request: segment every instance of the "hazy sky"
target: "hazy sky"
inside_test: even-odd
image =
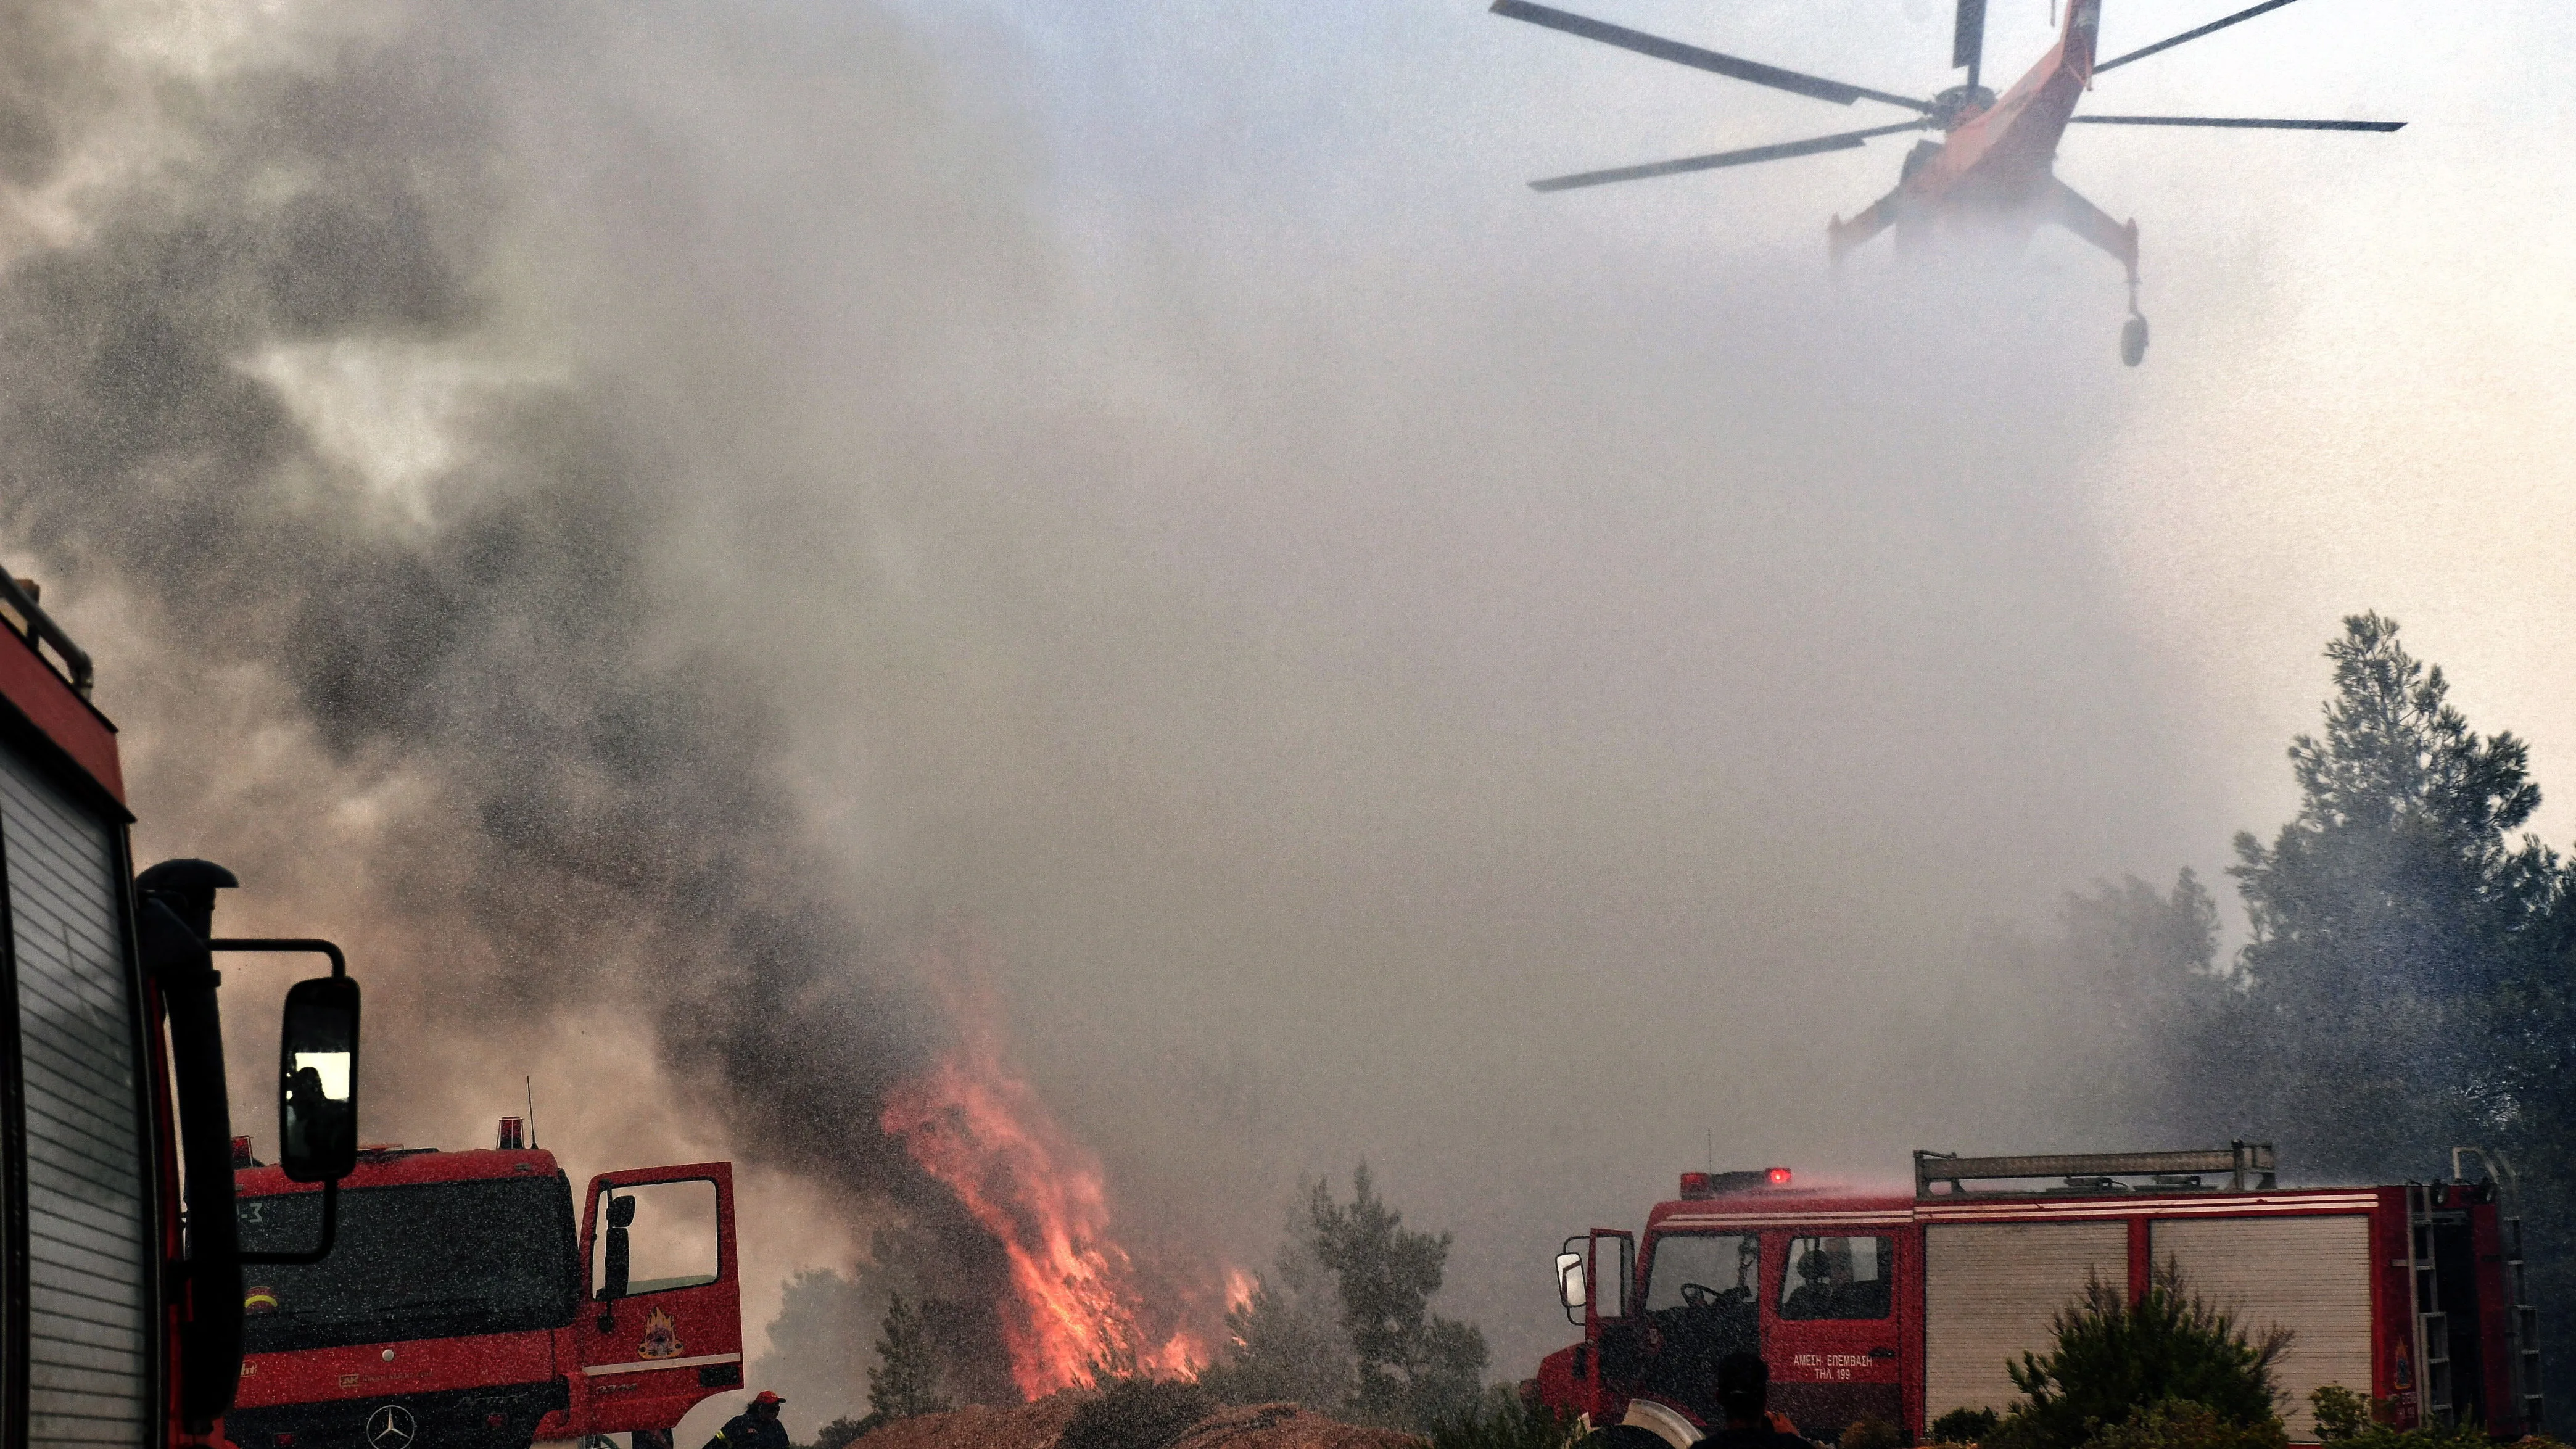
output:
[[[121,75],[339,72],[380,51],[462,115],[478,165],[424,170],[430,215],[476,235],[473,326],[272,338],[235,359],[365,492],[382,538],[435,537],[482,401],[593,386],[634,474],[654,650],[719,650],[776,727],[739,747],[796,801],[792,856],[895,957],[963,931],[990,951],[1032,1079],[1104,1159],[1138,1238],[1258,1263],[1294,1181],[1367,1158],[1412,1221],[1460,1233],[1445,1310],[1483,1323],[1510,1378],[1561,1337],[1543,1266],[1562,1233],[1629,1221],[1700,1156],[1897,1176],[1906,1148],[2086,1146],[2081,1115],[2030,1097],[2046,1034],[2011,1018],[1992,931],[2043,928],[2060,893],[2120,874],[2218,873],[2234,829],[2271,830],[2293,803],[2283,751],[2327,690],[2320,647],[2348,611],[2393,613],[2478,726],[2524,733],[2543,784],[2576,792],[2576,692],[2554,649],[2575,593],[2559,369],[2572,333],[2562,134],[2576,19],[2564,6],[2312,0],[2103,78],[2092,109],[2407,119],[2396,136],[2077,130],[2058,173],[2143,235],[2148,362],[2119,367],[2117,265],[2057,233],[2010,260],[1898,268],[1882,242],[1828,272],[1823,229],[1892,186],[1906,139],[1775,165],[1540,197],[1527,178],[1842,130],[1894,117],[1760,91],[1446,4],[1096,4],[574,7],[498,22],[467,9],[148,11],[114,43]],[[367,871],[436,795],[383,755],[328,763],[253,659],[202,673],[104,570],[46,581],[101,647],[101,700],[129,729],[145,858],[186,850],[232,861],[263,928],[335,929],[367,941],[392,1010],[439,1021],[432,887]],[[650,1013],[607,979],[571,1005],[387,1049],[403,1087],[370,1101],[391,1135],[470,1146],[535,1074],[540,1116],[576,1174],[658,1153],[760,1155],[722,1098],[663,1076]],[[1603,18],[1901,93],[1947,85],[1948,9],[1925,0],[1585,0]],[[192,175],[182,105],[137,85],[95,111],[95,166],[18,207],[11,246],[83,245],[96,176]],[[754,1338],[787,1271],[848,1262],[869,1210],[767,1169],[746,1190]],[[2105,55],[2224,14],[2202,0],[2109,0]],[[2011,0],[1990,20],[1990,78],[2006,80],[2048,43],[2046,0]],[[2564,846],[2570,796],[2537,819]]]
[[[2541,145],[2570,104],[2547,70],[2576,17],[2547,4],[2486,5],[2430,26],[2419,6],[2312,0],[2105,76],[2088,111],[2407,119],[2395,138],[2085,129],[2070,135],[2058,172],[2116,216],[2140,220],[2155,357],[2099,414],[2062,421],[2087,439],[2073,484],[2124,619],[2191,700],[2179,723],[2209,756],[2240,819],[2271,819],[2288,799],[2273,743],[2312,718],[2316,687],[2295,673],[2342,612],[2373,606],[2402,618],[2422,655],[2448,663],[2475,720],[2529,735],[2544,780],[2576,703],[2552,652],[2568,594],[2567,491],[2548,476],[2569,416],[2552,379],[2569,326],[2568,182]],[[1731,83],[1486,15],[1482,6],[1244,6],[1220,15],[1154,5],[1002,5],[980,10],[1025,38],[1054,145],[1055,209],[1087,238],[1114,211],[1118,236],[1219,230],[1236,243],[1293,249],[1317,289],[1358,271],[1397,267],[1459,285],[1592,288],[1650,307],[1738,287],[1724,261],[1746,253],[1819,254],[1824,217],[1852,213],[1884,190],[1906,138],[1770,166],[1542,197],[1511,184],[1531,176],[1820,134],[1884,117]],[[1624,24],[1901,93],[1945,84],[1949,8],[1923,0],[1706,5],[1607,0],[1589,11]],[[2109,0],[2100,45],[2108,57],[2228,12],[2225,5]],[[2049,5],[2031,0],[1992,8],[1988,75],[2001,85],[2047,45]],[[2107,263],[2061,236],[2041,237],[2030,265],[2100,281]],[[1886,266],[1883,245],[1854,270]]]
[[[2485,7],[2430,29],[2419,7],[2315,0],[2107,76],[2087,107],[2121,112],[2407,119],[2397,136],[2077,130],[2059,174],[2142,232],[2154,351],[2137,373],[2110,363],[2120,297],[2113,264],[2061,235],[2042,235],[2015,276],[1968,300],[1920,297],[1880,243],[1829,280],[1821,231],[1889,186],[1903,141],[1767,167],[1540,197],[1525,178],[1846,129],[1878,116],[1755,90],[1449,5],[916,9],[963,66],[1006,81],[1045,158],[1035,212],[1080,295],[1078,367],[1195,420],[1265,371],[1343,392],[1384,440],[1443,460],[1149,524],[1167,562],[1353,569],[1297,584],[1384,599],[1322,625],[1331,649],[1422,648],[1401,685],[1501,737],[1603,811],[1582,836],[1547,829],[1584,811],[1528,801],[1537,830],[1482,842],[1519,898],[1467,907],[1491,939],[1404,942],[1352,977],[1302,963],[1279,1009],[1334,1022],[1321,1040],[1366,1085],[1333,1145],[1396,1154],[1361,1103],[1410,1097],[1457,1150],[1389,1175],[1431,1220],[1520,1228],[1519,1198],[1554,1159],[1617,1178],[1615,1189],[1554,1194],[1625,1221],[1712,1117],[1742,1153],[1883,1159],[1974,1132],[1961,1100],[1904,1107],[1853,1089],[1853,1035],[1829,1006],[1920,989],[1925,962],[1854,943],[1854,900],[1881,888],[1929,914],[2034,919],[2058,891],[2111,872],[2223,867],[2233,829],[2270,830],[2293,803],[2282,750],[2326,692],[2318,649],[2346,611],[2393,613],[2479,726],[2523,732],[2546,784],[2576,735],[2576,697],[2553,648],[2572,596],[2560,365],[2570,326],[2564,171],[2534,142],[2564,114],[2546,69],[2576,20],[2547,5]],[[1604,1],[1604,18],[1880,88],[1942,85],[1947,8],[1889,0],[1709,6]],[[2110,55],[2224,14],[2224,6],[2111,1],[2101,44]],[[1730,1055],[1815,1077],[1821,1101],[1729,1107]],[[1994,8],[1990,73],[2008,79],[2048,42],[2044,4]],[[1549,1333],[1535,1280],[1474,1277],[1482,1317]],[[1336,875],[1290,909],[1296,931],[1351,909],[1355,882]],[[1460,1254],[1479,1274],[1524,1271],[1471,1235]],[[1584,766],[1616,760],[1638,794],[1606,797]],[[1217,1006],[1190,1029],[1275,1038],[1295,1025],[1222,1026]],[[1101,930],[1116,943],[1189,928],[1124,919]],[[1075,1101],[1096,1084],[1074,1049],[1059,1068]],[[1499,814],[1491,777],[1459,785]],[[2536,823],[2564,844],[2564,803]]]

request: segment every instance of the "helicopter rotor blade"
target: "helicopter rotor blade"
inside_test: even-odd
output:
[[[1973,92],[1978,83],[1982,59],[1982,47],[1987,5],[1987,0],[1957,0],[1955,16],[1953,68],[1965,67],[1969,72],[1967,84]]]
[[[1609,183],[1701,171],[1860,147],[1868,138],[1925,128],[1925,122],[1909,122],[1851,132],[1668,161],[1547,178],[1529,183],[1532,190],[1550,192]]]
[[[2263,2],[2194,29],[2097,64],[2092,71],[2096,75],[2174,47],[2290,4],[2293,0],[2263,0]]]
[[[2384,133],[2397,131],[2408,123],[2400,121],[2351,121],[2347,120],[2082,115],[2069,118],[2070,123],[2120,125],[2373,132]]]
[[[1928,102],[1838,82],[1714,52],[1523,0],[1494,0],[1490,12],[1746,82],[1846,105],[1866,98],[1928,114],[1932,108]]]

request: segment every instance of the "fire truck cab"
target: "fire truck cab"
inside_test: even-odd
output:
[[[2455,1149],[2450,1180],[2352,1188],[2279,1188],[2271,1145],[2241,1142],[2210,1151],[1971,1158],[1918,1151],[1912,1195],[1802,1186],[1789,1170],[1682,1174],[1679,1198],[1654,1206],[1641,1236],[1609,1227],[1567,1240],[1557,1262],[1558,1297],[1584,1338],[1546,1358],[1527,1389],[1541,1405],[1608,1424],[1638,1395],[1668,1402],[1705,1427],[1717,1423],[1711,1376],[1716,1358],[1736,1350],[1758,1353],[1771,1369],[1772,1406],[1820,1442],[1873,1418],[1920,1440],[1933,1420],[1956,1408],[2005,1410],[2020,1399],[2004,1365],[2050,1347],[2050,1318],[2097,1278],[2139,1295],[2156,1265],[2179,1265],[2189,1287],[2230,1308],[2248,1329],[2285,1325],[2297,1336],[2275,1369],[2291,1439],[2314,1441],[2308,1394],[2330,1383],[2386,1401],[2398,1424],[2473,1423],[2510,1438],[2543,1426],[2535,1310],[2526,1296],[2511,1169],[2492,1153]]]
[[[718,1162],[615,1171],[592,1178],[579,1205],[553,1153],[528,1145],[522,1118],[503,1117],[493,1150],[365,1149],[341,1189],[338,1249],[327,1262],[263,1267],[246,1278],[245,1350],[237,1399],[224,1427],[238,1449],[507,1449],[619,1432],[667,1449],[669,1432],[696,1402],[744,1382],[731,1164]],[[247,1139],[237,1173],[240,1231],[245,1244],[293,1243],[311,1236],[320,1194],[249,1158]]]

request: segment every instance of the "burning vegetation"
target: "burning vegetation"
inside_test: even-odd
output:
[[[1032,1401],[1066,1388],[1119,1376],[1183,1377],[1209,1364],[1212,1323],[1189,1324],[1190,1316],[1210,1321],[1226,1309],[1229,1270],[1205,1264],[1188,1283],[1166,1280],[1167,1293],[1149,1300],[1135,1263],[1113,1235],[1107,1188],[1099,1160],[1067,1134],[1052,1112],[1008,1062],[1000,1004],[985,970],[943,970],[944,995],[958,1024],[954,1044],[931,1071],[891,1090],[880,1123],[924,1171],[952,1192],[968,1214],[998,1245],[1008,1264],[1008,1297],[1000,1307],[1000,1336],[1018,1392]]]
[[[1224,1406],[1286,1406],[1346,1424],[1417,1433],[1490,1414],[1500,1402],[1482,1380],[1489,1358],[1478,1330],[1429,1312],[1444,1275],[1450,1237],[1407,1229],[1362,1166],[1354,1174],[1351,1200],[1339,1201],[1325,1182],[1310,1185],[1268,1270],[1230,1285],[1221,1338],[1174,1363],[1078,1363],[1067,1384],[1026,1396],[1031,1404],[1066,1404],[1106,1391],[1092,1418],[1194,1421]],[[1053,1417],[995,1420],[973,1405],[974,1355],[959,1359],[937,1330],[945,1304],[895,1291],[881,1309],[867,1381],[868,1416],[827,1424],[817,1439],[824,1449],[903,1421],[948,1415],[961,1434],[972,1424],[1053,1425]],[[880,1273],[900,1276],[935,1294],[899,1239],[879,1238]],[[1063,1323],[1064,1336],[1080,1345],[1076,1333],[1110,1333],[1132,1320],[1111,1314]],[[804,1317],[772,1325],[772,1339],[833,1336],[829,1326]],[[1093,1302],[1073,1294],[1051,1299],[1035,1293],[1019,1307],[1033,1319],[1038,1305],[1058,1302],[1077,1315]],[[849,1382],[828,1383],[829,1367],[797,1370],[821,1394],[848,1393]],[[791,1291],[791,1309],[802,1315],[816,1282]],[[1054,1361],[1035,1355],[1020,1364],[1041,1371]],[[1098,1259],[1074,1258],[1088,1272]]]

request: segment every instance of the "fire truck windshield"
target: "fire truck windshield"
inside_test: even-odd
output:
[[[1713,1306],[1722,1301],[1749,1302],[1758,1281],[1758,1239],[1750,1235],[1669,1234],[1657,1237],[1653,1245],[1646,1308],[1651,1312],[1676,1308]]]
[[[346,1191],[340,1195],[336,1247],[320,1264],[258,1266],[245,1271],[245,1349],[252,1353],[276,1353],[356,1344],[553,1329],[570,1322],[581,1293],[568,1182],[556,1176],[429,1183]],[[311,1247],[318,1233],[318,1192],[241,1198],[238,1207],[245,1250],[292,1251]]]
[[[1715,1410],[1713,1368],[1720,1358],[1735,1352],[1760,1352],[1760,1239],[1752,1234],[1663,1233],[1650,1238],[1646,1312],[1661,1340],[1661,1350],[1646,1363],[1640,1384],[1648,1391],[1709,1412]]]

